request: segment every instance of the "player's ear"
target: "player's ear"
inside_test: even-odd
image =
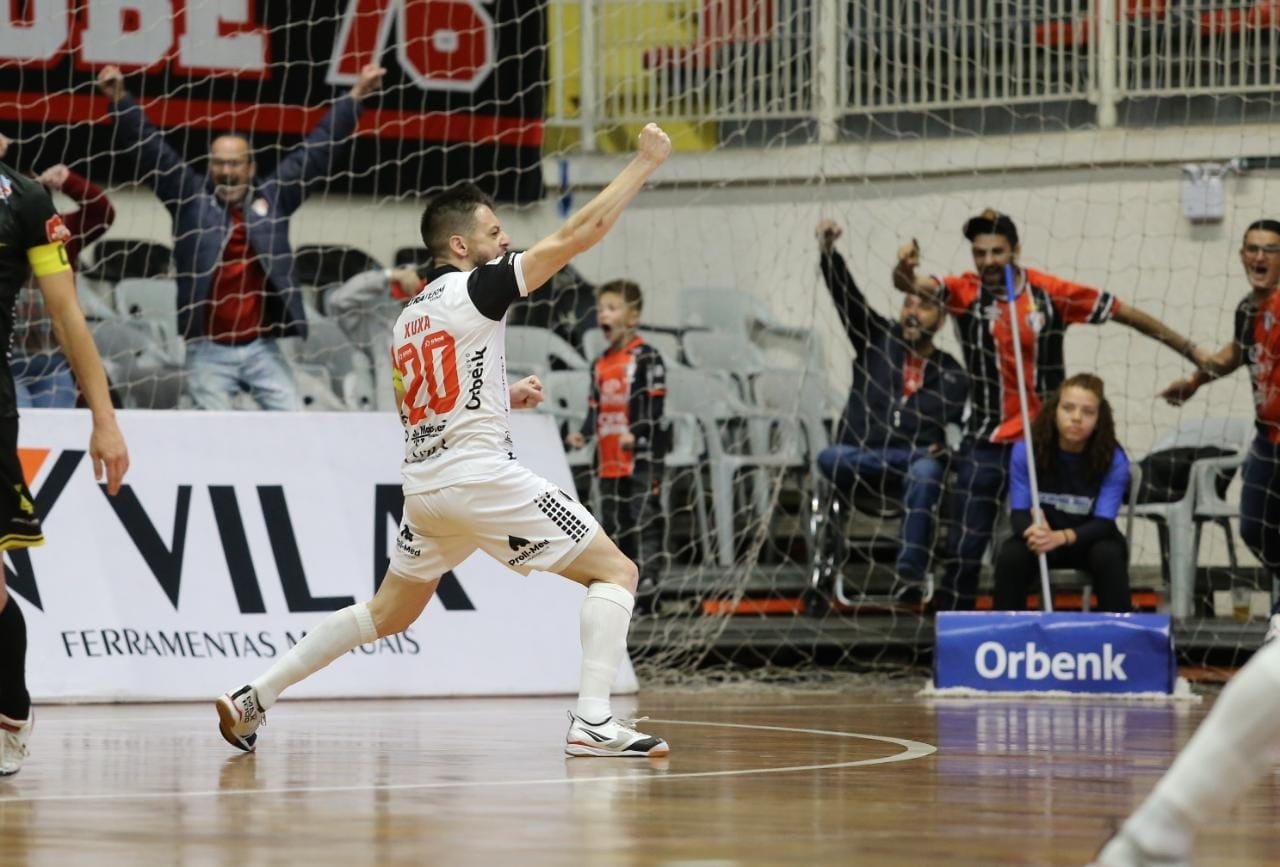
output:
[[[448,243],[450,251],[457,257],[461,258],[465,258],[467,251],[467,245],[465,239],[460,235],[455,234],[450,236]]]

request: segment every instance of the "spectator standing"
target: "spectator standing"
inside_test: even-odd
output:
[[[120,69],[107,65],[98,76],[99,89],[109,100],[121,141],[140,152],[145,181],[173,216],[179,333],[187,342],[187,388],[197,408],[229,410],[233,396],[245,386],[263,409],[292,410],[301,408],[296,385],[277,340],[288,336],[307,337],[307,326],[302,298],[294,279],[288,222],[313,185],[334,173],[338,157],[355,131],[362,100],[378,86],[385,70],[371,63],[363,68],[349,94],[339,99],[302,144],[285,157],[271,176],[257,180],[249,140],[238,134],[221,135],[211,143],[208,176],[197,174],[168,144],[125,89]]]
[[[609,345],[592,364],[592,378],[587,417],[580,431],[567,437],[568,446],[579,449],[591,438],[597,443],[596,465],[601,491],[601,524],[607,534],[616,540],[621,552],[638,565],[640,578],[636,602],[637,611],[652,612],[659,580],[665,564],[664,521],[660,506],[662,463],[666,450],[663,418],[666,392],[665,363],[660,353],[637,333],[643,309],[643,295],[639,286],[631,280],[614,280],[597,288],[597,321]]]
[[[1246,365],[1250,374],[1256,417],[1256,435],[1241,470],[1240,536],[1274,579],[1280,576],[1280,287],[1280,220],[1264,219],[1253,222],[1245,232],[1240,255],[1251,290],[1236,306],[1233,340],[1215,353],[1205,367],[1188,378],[1174,382],[1161,394],[1170,403],[1178,406],[1194,395],[1200,386]],[[1274,603],[1266,640],[1280,637],[1280,598]]]
[[[947,545],[948,564],[933,602],[938,609],[973,609],[976,600],[979,571],[1006,488],[1009,452],[1023,433],[1011,319],[1005,283],[1005,266],[1013,265],[1015,276],[1015,309],[1030,417],[1035,417],[1044,396],[1055,390],[1065,378],[1064,349],[1066,328],[1075,324],[1101,324],[1113,320],[1155,339],[1202,366],[1211,354],[1157,319],[1103,291],[1019,265],[1020,245],[1017,227],[1009,216],[989,209],[965,222],[963,236],[970,242],[975,270],[966,274],[935,277],[916,274],[920,252],[914,241],[900,248],[894,278],[896,288],[939,301],[953,314],[969,375],[972,401],[964,443],[956,461],[956,480],[949,511],[954,521]]]

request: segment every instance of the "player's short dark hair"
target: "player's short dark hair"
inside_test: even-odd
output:
[[[628,307],[639,312],[643,312],[643,294],[638,284],[633,281],[625,279],[615,279],[600,285],[595,291],[595,296],[597,300],[604,294],[619,294]]]
[[[963,228],[964,237],[971,242],[979,235],[988,234],[995,234],[1005,237],[1009,242],[1011,247],[1018,247],[1019,239],[1016,226],[1010,217],[992,209],[988,209],[966,221]]]
[[[1249,231],[1261,230],[1268,231],[1280,235],[1280,221],[1263,218],[1255,221],[1248,226],[1245,233],[1247,235]]]
[[[435,197],[423,212],[420,229],[423,243],[434,258],[438,260],[447,253],[448,239],[455,234],[466,234],[474,227],[476,209],[481,206],[494,207],[493,200],[472,183],[465,182],[454,185]]]

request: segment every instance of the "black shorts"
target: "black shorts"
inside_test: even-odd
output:
[[[40,520],[37,515],[34,500],[25,482],[17,448],[18,432],[18,418],[0,418],[0,550],[6,550],[38,546],[44,543]]]

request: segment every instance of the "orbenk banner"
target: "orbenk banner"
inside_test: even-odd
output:
[[[367,413],[241,413],[130,411],[119,416],[133,460],[124,488],[113,498],[94,479],[87,448],[91,417],[80,410],[28,410],[21,417],[20,452],[47,540],[43,547],[6,552],[6,579],[28,622],[29,685],[35,700],[205,700],[253,677],[284,653],[326,614],[372,595],[398,537],[402,506],[398,471],[404,435],[394,415]],[[563,694],[577,690],[581,586],[544,572],[523,577],[479,552],[443,578],[437,595],[417,623],[404,633],[363,646],[290,691],[292,697],[336,697]],[[520,462],[571,492],[572,481],[552,418],[515,412],[511,426]],[[619,675],[619,691],[634,691],[636,684],[629,662]]]

